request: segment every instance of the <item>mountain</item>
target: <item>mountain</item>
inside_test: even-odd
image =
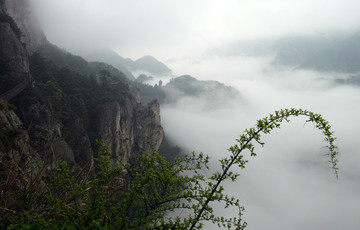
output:
[[[322,48],[317,52],[310,56],[299,65],[299,68],[306,69],[325,71],[332,71],[352,73],[359,72],[360,70],[360,32],[359,32],[340,40],[326,44],[326,47]]]
[[[233,99],[240,98],[241,96],[239,91],[232,87],[224,85],[225,84],[215,81],[202,81],[195,78],[189,75],[185,75],[173,78],[165,85],[163,87],[161,84],[153,86],[137,83],[135,83],[137,88],[139,88],[141,96],[141,100],[144,105],[149,102],[155,98],[159,100],[160,104],[174,104],[180,101],[189,99],[192,100],[197,100],[203,105],[205,109],[215,109],[223,107],[228,105]]]
[[[92,62],[88,62],[80,56],[75,56],[65,50],[61,49],[54,45],[50,44],[46,44],[39,47],[37,50],[38,53],[47,60],[57,64],[56,65],[63,68],[67,68],[80,74],[87,75],[91,75],[98,72],[102,70],[106,70],[111,76],[124,80],[122,81],[133,80],[128,78],[128,76],[121,71],[109,64],[102,62],[96,61]]]
[[[199,98],[204,99],[206,103],[208,103],[214,108],[224,105],[229,100],[240,96],[240,94],[235,88],[228,86],[216,81],[202,81],[195,78],[189,75],[185,75],[171,79],[169,83],[164,86],[163,89],[167,96],[167,102],[170,103],[176,102],[178,100],[185,97]]]
[[[171,74],[172,72],[167,66],[153,57],[148,55],[138,59],[134,62],[133,63],[130,68],[133,70],[142,70],[147,72],[151,74],[158,75],[162,75]]]
[[[37,19],[32,12],[29,2],[26,0],[4,0],[4,8],[6,8],[6,13],[13,18],[22,33],[21,40],[26,46],[27,51],[31,54],[35,52],[39,46],[46,44],[47,40],[45,35],[42,30],[40,25]]]
[[[133,61],[130,59],[126,59],[122,57],[114,51],[113,51],[109,49],[103,49],[101,50],[93,51],[92,53],[87,55],[86,59],[90,61],[99,61],[104,62],[113,66],[125,74],[126,77],[131,80],[135,80],[135,78],[131,72],[129,71],[129,67],[133,65]]]
[[[254,57],[269,56],[274,56],[271,65],[276,66],[284,66],[302,69],[321,71],[331,71],[349,73],[355,73],[360,71],[360,31],[352,34],[337,33],[306,35],[293,35],[271,40],[264,40],[244,41],[235,43],[225,46],[212,49],[209,54],[225,56],[250,56]]]
[[[303,63],[308,61],[311,59],[317,54],[329,49],[335,42],[337,40],[331,37],[323,36],[286,36],[276,41],[273,45],[273,49],[276,54],[272,64],[276,66],[299,66]]]
[[[272,64],[278,66],[280,65],[295,67],[299,69],[305,69],[319,71],[331,71],[349,73],[355,73],[360,71],[360,32],[349,35],[333,35],[311,36],[293,36],[280,39],[275,44],[273,49],[277,52]]]
[[[4,170],[10,162],[17,170],[22,169],[29,159],[33,159],[35,165],[40,162],[40,157],[36,150],[31,145],[28,141],[28,135],[26,131],[23,127],[23,123],[14,112],[15,107],[5,100],[10,100],[23,92],[26,88],[30,87],[32,79],[29,68],[28,52],[21,40],[22,33],[15,21],[7,12],[5,1],[1,0],[0,3],[0,158],[1,164],[0,181],[6,181]],[[2,191],[4,187],[4,183],[1,183]],[[23,87],[18,88],[19,85]]]
[[[160,106],[157,101],[153,101],[147,106],[140,105],[140,95],[136,88],[130,85],[124,74],[112,66],[99,62],[88,62],[82,58],[74,55],[51,44],[46,40],[45,44],[33,42],[37,47],[35,51],[27,50],[28,46],[24,44],[23,37],[43,37],[38,34],[36,29],[21,30],[20,23],[26,24],[26,22],[16,21],[7,13],[7,3],[11,4],[15,2],[0,0],[0,7],[0,100],[0,159],[9,159],[24,160],[23,157],[35,157],[49,164],[45,167],[52,168],[54,160],[64,160],[72,164],[80,166],[88,162],[93,163],[97,155],[96,139],[100,140],[108,146],[113,157],[117,156],[124,162],[128,162],[144,152],[159,148],[163,138],[163,129],[160,123]],[[26,8],[27,0],[17,1],[14,15],[21,14],[16,10]],[[21,17],[17,20],[25,20],[27,17]],[[31,159],[25,158],[25,163]]]
[[[98,50],[86,55],[86,59],[90,61],[99,61],[107,63],[113,66],[118,69],[126,75],[129,80],[135,80],[135,78],[131,72],[132,71],[142,71],[150,74],[157,75],[167,75],[173,72],[164,64],[151,56],[145,56],[134,61],[129,58],[124,58],[115,52],[109,49],[101,49],[103,50]]]
[[[20,93],[26,86],[28,86],[32,79],[29,68],[28,56],[28,52],[24,43],[21,39],[23,38],[23,33],[20,29],[15,21],[11,16],[7,14],[6,10],[6,6],[5,2],[1,2],[0,15],[0,97],[5,99],[9,99],[16,94]]]

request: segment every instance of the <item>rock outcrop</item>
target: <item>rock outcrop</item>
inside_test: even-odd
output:
[[[0,100],[0,186],[1,198],[3,199],[10,194],[12,194],[9,190],[14,183],[18,185],[22,184],[31,183],[30,181],[26,181],[27,179],[34,178],[36,173],[39,172],[43,165],[43,161],[35,150],[30,144],[27,132],[23,128],[22,123],[12,109],[4,107],[5,102]],[[11,201],[13,197],[9,197]]]
[[[21,40],[26,44],[27,51],[31,54],[35,52],[39,46],[46,44],[47,40],[45,35],[42,30],[40,25],[37,19],[32,12],[29,2],[26,0],[5,0],[5,7],[7,12],[15,21],[19,27],[22,32]]]
[[[32,18],[30,13],[26,11],[28,4],[24,1],[1,1],[0,12],[5,20],[0,21],[0,55],[1,65],[0,79],[2,84],[0,88],[1,99],[9,100],[21,93],[26,87],[31,88],[31,74],[30,74],[28,53],[25,46],[21,40],[24,36],[30,38],[34,33],[28,23],[29,18]],[[60,129],[61,125],[50,112],[49,109],[37,102],[26,108],[22,108],[18,111],[27,111],[22,114],[23,121],[31,121],[31,127],[29,127],[31,140],[32,144],[36,143],[35,146],[37,151],[43,158],[48,155],[50,149],[54,152],[50,153],[57,158],[70,162],[74,162],[74,155],[71,149],[63,139]],[[14,130],[15,124],[18,128],[24,125],[13,111],[9,111],[2,114],[2,120],[4,127],[8,127],[10,130]],[[9,11],[18,18],[18,22],[22,22],[21,29],[23,36],[19,36],[16,25],[10,16]],[[46,152],[44,146],[38,145],[47,141],[49,145]],[[27,12],[26,16],[21,14]]]
[[[29,67],[28,54],[24,46],[20,40],[19,32],[16,24],[12,18],[7,15],[6,8],[4,2],[0,2],[1,5],[0,10],[0,76],[0,92],[1,98],[6,99],[3,94],[18,85],[25,80],[29,80],[30,76]]]
[[[62,125],[50,111],[46,106],[42,105],[37,101],[26,108],[19,109],[18,111],[27,112],[22,115],[23,120],[29,131],[29,136],[30,136],[32,145],[36,148],[42,158],[50,158],[54,160],[63,160],[69,163],[75,163],[75,157],[73,151],[65,140],[61,130]]]
[[[158,149],[162,141],[164,134],[163,128],[161,127],[160,120],[160,106],[158,102],[154,101],[147,106],[149,107],[143,107],[135,95],[134,97],[127,98],[123,106],[116,102],[107,103],[99,116],[99,136],[101,141],[111,148],[112,154],[122,159],[123,163],[129,162],[131,158],[143,153],[151,151],[151,148]]]

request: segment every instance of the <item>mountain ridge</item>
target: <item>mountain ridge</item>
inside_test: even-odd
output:
[[[116,52],[110,49],[102,49],[100,50],[94,51],[86,55],[86,59],[90,61],[102,61],[109,64],[114,66],[127,75],[130,80],[135,80],[135,78],[131,72],[138,71],[144,71],[149,74],[156,75],[167,75],[172,73],[172,70],[168,68],[165,64],[159,61],[154,57],[150,55],[146,55],[133,61],[132,59],[123,57]]]
[[[337,33],[305,35],[289,35],[275,39],[248,41],[233,43],[227,46],[219,47],[209,51],[209,55],[236,56],[242,56],[259,57],[268,56],[273,57],[271,64],[273,66],[281,66],[318,71],[330,71],[348,73],[355,73],[360,71],[360,43],[360,30],[352,33]]]
[[[88,162],[93,163],[97,153],[95,142],[97,138],[108,146],[114,159],[122,159],[123,163],[127,163],[139,154],[159,148],[163,138],[163,130],[160,119],[160,107],[158,101],[153,101],[147,107],[140,104],[139,93],[134,87],[129,85],[123,73],[108,64],[97,62],[89,63],[80,57],[71,54],[49,43],[43,44],[38,47],[47,49],[31,53],[20,37],[16,35],[15,26],[11,27],[10,22],[1,20],[0,25],[0,45],[1,72],[0,83],[10,82],[9,88],[21,84],[23,77],[31,75],[36,80],[17,96],[11,99],[10,103],[14,104],[17,109],[12,109],[8,106],[1,106],[9,102],[1,102],[0,109],[5,118],[1,120],[3,127],[12,127],[10,118],[20,122],[19,127],[21,133],[25,133],[24,127],[28,127],[28,138],[33,150],[37,152],[42,159],[50,158],[49,167],[53,167],[52,161],[63,160],[79,166]],[[17,138],[8,143],[9,139],[0,139],[0,146],[16,146]],[[19,10],[27,7],[27,0],[16,1]],[[2,14],[6,14],[5,0],[0,0],[0,9]],[[11,151],[0,150],[0,159],[7,158]],[[26,30],[20,29],[24,37],[31,37]],[[13,131],[6,129],[5,134]],[[51,148],[52,155],[47,155]],[[30,157],[30,152],[23,154]],[[21,16],[18,20],[25,20]]]

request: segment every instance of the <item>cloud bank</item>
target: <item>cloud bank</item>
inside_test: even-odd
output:
[[[258,147],[258,157],[251,158],[247,168],[241,172],[240,180],[234,184],[228,184],[225,189],[241,199],[246,209],[245,218],[251,230],[272,229],[288,229],[292,230],[309,229],[357,229],[360,223],[356,216],[360,211],[360,199],[358,194],[360,190],[359,147],[358,139],[360,132],[357,128],[360,124],[358,119],[360,91],[358,87],[346,86],[335,86],[332,80],[338,74],[323,73],[299,70],[271,68],[268,58],[253,58],[235,57],[223,59],[218,58],[179,64],[181,70],[186,65],[187,69],[200,78],[212,77],[211,80],[219,80],[233,86],[241,92],[243,100],[229,100],[233,106],[211,111],[202,110],[201,99],[194,101],[187,101],[176,106],[165,106],[161,108],[163,126],[168,136],[177,144],[185,146],[190,150],[201,151],[211,155],[216,166],[216,160],[226,155],[229,148],[244,129],[252,127],[257,119],[267,115],[277,109],[290,107],[305,108],[324,115],[330,122],[338,139],[337,143],[340,151],[340,177],[337,181],[327,161],[327,150],[321,133],[303,119],[295,117],[290,123],[283,124],[283,128],[263,137],[266,144],[264,148]],[[224,216],[233,214],[234,210],[225,210],[219,207],[218,211]],[[209,225],[206,229],[213,229]]]

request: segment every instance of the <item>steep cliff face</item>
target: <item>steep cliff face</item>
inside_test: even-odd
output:
[[[26,95],[31,89],[31,80],[30,67],[28,53],[18,33],[17,26],[6,10],[12,9],[12,13],[17,15],[19,20],[21,14],[26,7],[26,1],[1,1],[0,12],[5,20],[0,21],[0,56],[1,64],[0,79],[1,83],[0,87],[1,91],[0,99],[9,100],[14,98],[27,88],[26,92],[22,93],[22,96]],[[53,156],[70,162],[74,162],[74,154],[68,145],[63,139],[60,129],[61,125],[54,117],[46,107],[35,100],[31,105],[18,109],[26,113],[21,114],[22,120],[31,122],[30,133],[31,141],[41,156],[46,157],[51,147]],[[3,111],[3,117],[4,127],[8,127],[14,129],[15,122],[18,127],[23,127],[22,123],[15,113]],[[45,151],[44,142],[46,139],[50,145]],[[21,33],[27,36],[27,29]],[[20,19],[27,20],[27,16]],[[30,122],[27,123],[26,125],[30,125]]]
[[[0,100],[0,185],[1,199],[10,201],[6,204],[9,208],[16,204],[12,202],[15,196],[16,187],[18,191],[31,182],[29,178],[37,178],[40,183],[42,179],[41,172],[47,169],[43,167],[42,160],[35,149],[31,146],[27,132],[22,128],[22,123],[12,109],[6,108],[6,102]]]
[[[142,141],[137,141],[135,147],[137,152],[144,152],[142,151],[148,152],[152,149],[158,149],[162,141],[164,136],[164,132],[160,120],[160,105],[157,100],[153,100],[153,101],[149,103],[147,107],[143,108],[141,105],[141,109],[137,111],[137,115],[135,121],[136,121],[135,128],[135,138]]]
[[[44,34],[37,19],[32,12],[29,2],[26,0],[5,0],[5,7],[7,12],[15,21],[19,27],[23,34],[21,39],[26,45],[27,50],[31,54],[35,52],[39,46],[46,44],[47,42],[46,36]]]
[[[26,107],[16,110],[19,112],[26,112],[21,114],[21,116],[25,124],[29,131],[30,140],[33,146],[38,152],[43,159],[48,158],[55,160],[63,160],[71,163],[75,162],[75,156],[72,149],[65,140],[61,130],[62,124],[58,120],[54,114],[44,105],[38,102],[34,101],[35,102]]]
[[[12,18],[7,15],[7,14],[4,2],[0,3],[1,4],[0,11],[0,94],[0,98],[9,99],[5,98],[3,94],[13,88],[26,79],[30,78],[29,65],[28,56],[27,52],[19,38],[19,32],[17,27]]]
[[[161,127],[160,120],[160,106],[158,102],[154,101],[147,106],[149,107],[143,107],[140,103],[140,101],[135,99],[137,97],[131,97],[126,99],[126,101],[123,105],[119,105],[119,103],[114,101],[106,104],[104,108],[99,115],[99,134],[100,140],[110,147],[112,153],[122,159],[123,163],[129,162],[131,158],[136,156],[145,152],[150,152],[151,148],[158,149],[162,141],[164,134],[163,128]]]
[[[7,111],[2,116],[5,128],[9,125],[10,120],[5,118],[11,116],[22,130],[28,129],[29,142],[36,153],[43,159],[63,160],[80,165],[88,162],[92,163],[95,156],[95,139],[99,139],[111,148],[111,153],[115,156],[120,156],[123,162],[127,162],[136,155],[159,147],[163,138],[163,130],[160,124],[160,111],[159,104],[155,101],[145,107],[140,104],[140,96],[136,89],[130,87],[119,72],[115,74],[109,70],[110,66],[97,64],[95,68],[80,57],[75,57],[69,53],[64,56],[64,51],[57,48],[52,51],[53,60],[47,60],[38,53],[32,55],[29,62],[28,53],[34,52],[41,44],[46,43],[46,38],[36,25],[32,24],[33,17],[26,0],[0,0],[0,13],[4,16],[0,22],[0,75],[1,89],[12,92],[12,97],[2,97],[1,99],[10,100],[17,108],[14,113]],[[69,62],[70,68],[57,61],[66,57],[79,62]],[[17,26],[9,15],[13,15],[21,30],[22,36],[17,33]],[[22,90],[14,95],[13,87],[23,86]],[[1,140],[6,144],[9,141],[5,138]],[[82,68],[77,68],[80,61]],[[6,149],[5,153],[13,149]]]
[[[1,161],[7,157],[11,158],[17,155],[21,155],[20,151],[24,151],[24,154],[28,155],[34,151],[30,146],[26,144],[28,137],[26,133],[22,127],[23,124],[13,110],[10,109],[5,106],[7,103],[3,101],[0,101],[0,138],[1,136],[0,143],[0,157]]]

